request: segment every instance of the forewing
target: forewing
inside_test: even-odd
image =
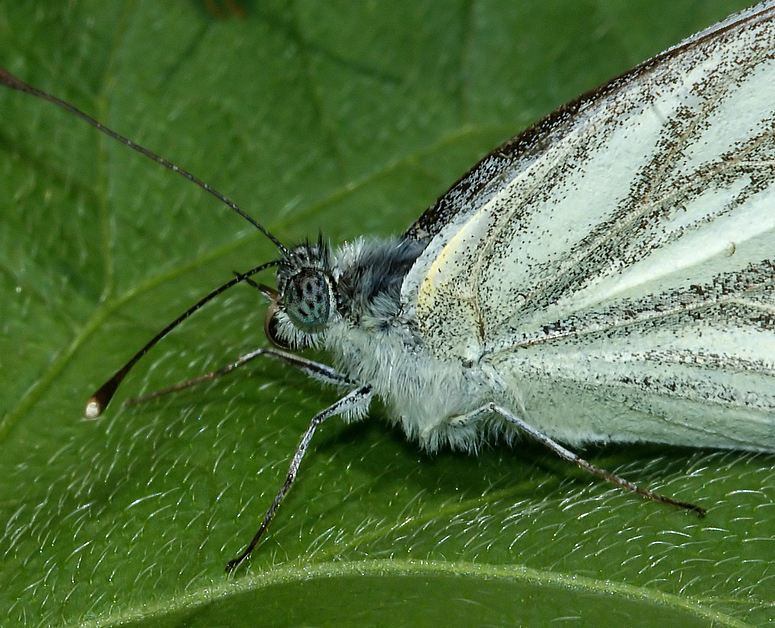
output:
[[[478,201],[464,203],[448,214],[404,284],[406,302],[414,303],[424,342],[435,356],[513,365],[530,377],[608,390],[607,396],[631,400],[640,394],[756,409],[775,448],[775,428],[769,416],[775,415],[775,298],[772,293],[775,274],[775,9],[770,1],[705,31],[558,112],[533,129],[527,151],[508,160],[501,154],[498,169],[484,159],[478,182]]]

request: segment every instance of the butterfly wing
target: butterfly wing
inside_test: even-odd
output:
[[[722,446],[775,450],[775,59],[775,3],[769,1],[704,31],[559,111],[486,158],[412,227],[406,237],[428,238],[428,245],[404,282],[404,299],[414,307],[423,341],[434,356],[485,365],[522,394],[522,409],[539,429],[571,442],[590,440],[651,440],[701,446]]]

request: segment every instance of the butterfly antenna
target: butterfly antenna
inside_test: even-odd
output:
[[[25,83],[0,66],[0,84],[13,89],[30,94],[52,103],[74,114],[105,134],[189,180],[221,201],[263,233],[280,251],[284,256],[289,252],[275,236],[232,201],[203,181],[194,175],[170,162],[100,123],[72,105],[52,95],[37,89]]]
[[[118,387],[135,364],[158,342],[177,326],[211,300],[236,284],[248,280],[250,276],[270,267],[278,265],[279,261],[272,261],[261,265],[247,272],[238,274],[233,279],[212,291],[178,317],[159,332],[122,367],[91,396],[86,405],[85,414],[86,419],[95,419],[101,415],[113,397]]]
[[[74,114],[105,134],[189,180],[221,201],[263,233],[279,250],[283,256],[289,252],[284,245],[264,227],[228,198],[197,177],[105,126],[72,105],[48,93],[28,85],[0,65],[0,84],[37,97],[52,103]],[[208,302],[226,290],[239,283],[246,280],[252,275],[272,266],[276,266],[280,262],[274,261],[257,267],[245,273],[239,274],[232,280],[214,290],[160,331],[117,372],[94,393],[87,403],[85,411],[86,418],[94,419],[101,415],[113,397],[118,387],[132,368],[154,345],[182,322]]]

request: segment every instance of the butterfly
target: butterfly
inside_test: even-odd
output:
[[[229,200],[185,171],[181,173],[213,193],[257,227],[277,246],[279,258],[238,275],[167,326],[88,401],[87,418],[100,416],[131,366],[174,326],[227,288],[247,281],[270,301],[264,330],[277,348],[259,348],[213,375],[224,373],[260,356],[276,359],[343,390],[342,398],[313,417],[293,457],[287,477],[252,541],[227,567],[230,572],[255,549],[294,480],[317,427],[333,415],[356,421],[366,416],[373,398],[379,397],[408,438],[431,452],[443,447],[472,451],[487,437],[527,435],[582,468],[648,497],[702,513],[703,508],[650,492],[583,460],[571,449],[589,443],[651,443],[775,452],[775,192],[775,2],[765,2],[711,27],[563,107],[487,155],[400,236],[392,239],[360,238],[334,248],[322,239],[288,247]],[[3,70],[0,79],[5,85],[37,95],[73,111],[72,106],[33,88]],[[306,348],[319,348],[331,355],[333,366],[314,362],[295,353]],[[256,283],[252,276],[276,266],[276,288]],[[95,126],[168,166],[172,165],[74,110]]]

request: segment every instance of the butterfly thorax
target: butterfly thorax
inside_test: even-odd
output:
[[[331,355],[338,370],[353,382],[368,383],[391,411],[391,417],[409,436],[431,450],[444,445],[468,449],[483,437],[481,427],[462,425],[458,418],[491,399],[492,383],[482,370],[457,359],[441,360],[431,355],[424,345],[413,308],[402,301],[401,290],[405,277],[423,249],[420,243],[409,239],[373,240],[360,239],[332,251],[320,243],[303,245],[292,250],[290,258],[278,274],[278,284],[284,303],[277,313],[279,337],[292,348],[314,347],[323,348]]]

